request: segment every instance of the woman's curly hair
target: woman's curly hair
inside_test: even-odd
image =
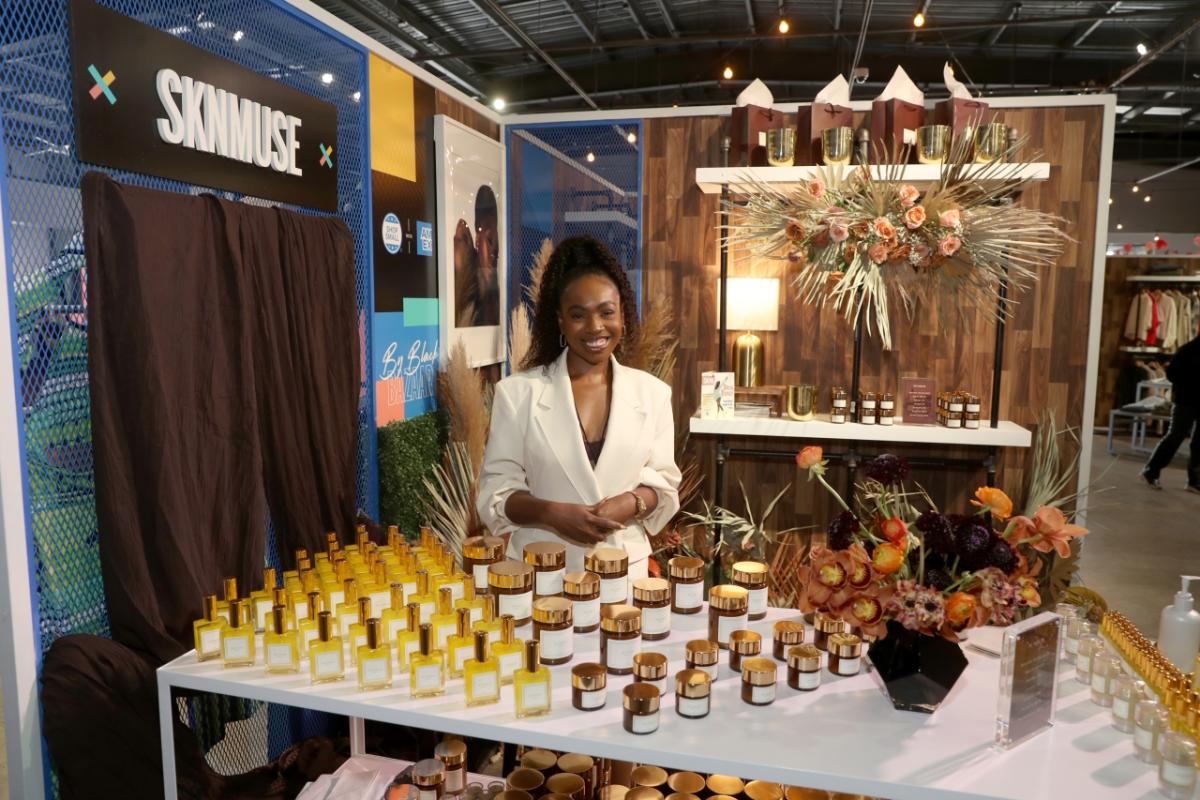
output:
[[[581,235],[565,239],[556,246],[543,273],[537,304],[534,309],[531,335],[532,343],[520,369],[529,369],[553,363],[562,352],[557,314],[564,291],[577,278],[591,274],[607,277],[617,286],[624,324],[624,333],[617,349],[618,359],[625,343],[633,338],[638,324],[635,294],[624,269],[605,245],[591,236]]]

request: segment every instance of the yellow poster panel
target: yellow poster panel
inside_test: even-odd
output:
[[[372,170],[410,181],[416,181],[416,160],[414,94],[414,80],[412,76],[371,53],[369,60],[369,74]]]

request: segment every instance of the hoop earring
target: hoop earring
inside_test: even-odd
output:
[[[564,335],[560,333],[559,340],[560,348],[566,348],[566,341]]]

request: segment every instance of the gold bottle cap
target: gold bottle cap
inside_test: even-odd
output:
[[[555,754],[548,750],[540,748],[535,748],[527,751],[523,754],[520,761],[520,765],[525,768],[534,769],[544,773],[546,771],[553,768],[556,762],[557,758]]]
[[[557,767],[561,772],[575,774],[584,774],[589,772],[595,767],[595,760],[590,756],[584,754],[574,753],[566,753],[559,757],[557,761]]]
[[[664,795],[657,787],[637,786],[628,791],[625,796],[625,800],[664,800]]]
[[[831,634],[828,641],[828,651],[842,658],[854,658],[861,656],[862,644],[861,639],[857,636],[853,634],[843,633]]]
[[[372,616],[371,607],[371,601],[369,597],[359,597],[357,603],[358,603],[359,617],[359,624],[366,624],[366,621]]]
[[[706,783],[708,790],[714,794],[727,795],[735,797],[743,792],[744,786],[744,782],[739,778],[733,776],[713,774],[709,776]]]
[[[670,601],[670,585],[667,580],[659,578],[642,578],[633,582],[633,597],[635,601],[647,603],[656,603]]]
[[[463,581],[463,600],[469,602],[473,602],[476,598],[476,591],[473,578],[469,578]]]
[[[546,625],[570,624],[572,620],[572,614],[573,606],[571,601],[561,597],[544,597],[536,600],[533,604],[533,619],[535,623]]]
[[[534,579],[534,570],[532,566],[526,563],[509,559],[491,564],[488,568],[488,583],[490,587],[502,589],[514,589],[524,591],[532,590]]]
[[[230,601],[238,598],[238,583],[236,577],[228,577],[223,580],[224,596],[224,601]]]
[[[422,656],[428,656],[432,651],[432,625],[429,623],[421,623],[419,626],[419,650]]]
[[[739,586],[724,584],[713,587],[709,593],[709,603],[712,608],[724,611],[733,611],[739,613],[746,613],[748,606],[748,590]]]
[[[831,634],[840,633],[847,630],[847,624],[840,618],[834,617],[818,612],[815,617],[814,624],[815,630],[822,633]]]
[[[623,549],[610,547],[597,547],[585,555],[585,566],[587,570],[601,576],[620,573],[628,570],[629,561],[627,552]]]
[[[217,617],[217,612],[218,600],[216,595],[207,595],[202,598],[203,618],[208,621],[215,621]]]
[[[758,655],[762,649],[762,638],[760,634],[754,631],[742,629],[743,630],[735,630],[730,633],[729,647],[731,651],[743,656],[749,656]]]
[[[302,558],[297,563],[297,571],[301,572],[312,569],[312,565],[311,561],[307,558]]]
[[[582,795],[585,785],[584,779],[577,774],[566,772],[560,772],[546,779],[545,788],[548,792],[567,796]]]
[[[436,758],[419,760],[412,768],[413,783],[419,787],[434,787],[443,783],[445,769],[442,762]]]
[[[685,649],[687,659],[692,663],[699,666],[712,666],[719,662],[720,649],[718,644],[708,640],[698,639],[687,642]]]
[[[657,712],[660,706],[660,690],[655,686],[648,683],[633,683],[625,686],[622,691],[623,695],[623,705],[625,709],[635,714],[647,714]],[[662,777],[665,784],[665,770]],[[637,779],[635,775],[635,784]]]
[[[629,605],[621,604],[613,604],[602,607],[600,624],[602,631],[609,633],[632,633],[641,631],[641,610]]]
[[[528,767],[522,766],[513,770],[506,779],[506,784],[509,789],[521,790],[532,793],[536,792],[543,786],[545,779],[541,771]]]
[[[308,559],[309,555],[307,549],[303,548],[299,548],[294,551],[295,560],[298,565],[300,561]]]
[[[480,561],[491,561],[502,557],[506,542],[502,538],[491,536],[473,536],[464,540],[462,544],[462,550],[464,557]]]
[[[404,590],[403,583],[390,583],[391,607],[397,611],[404,607]]]
[[[307,593],[308,603],[308,619],[316,620],[321,610],[322,600],[320,592],[316,591],[311,591]]]
[[[229,606],[230,622],[230,626],[234,628],[240,627],[246,623],[246,609],[244,606],[244,601],[240,599],[230,600]]]
[[[352,578],[343,578],[342,582],[344,598],[343,602],[351,604],[356,603],[358,598],[358,588],[357,581]]]
[[[523,550],[523,559],[525,563],[538,567],[554,569],[565,567],[566,551],[564,545],[556,542],[540,541],[526,544]]]
[[[668,671],[668,661],[667,656],[661,653],[649,651],[636,653],[633,657],[634,676],[643,680],[658,680],[666,678]]]
[[[676,694],[681,697],[695,699],[709,696],[711,692],[711,678],[705,671],[694,669],[685,669],[676,674]],[[693,791],[699,791],[703,789],[703,782],[701,778],[700,786]],[[676,775],[690,775],[695,773],[676,773]],[[681,790],[679,786],[671,785],[674,789]]]
[[[699,558],[684,556],[677,556],[670,559],[668,563],[669,574],[671,578],[690,580],[703,577],[705,562]]]
[[[607,685],[607,670],[602,664],[588,662],[574,665],[571,670],[572,688],[588,691],[603,690]]]
[[[416,570],[417,592],[418,595],[424,595],[429,593],[430,583],[430,577],[428,571],[423,569]]]
[[[599,593],[600,577],[594,573],[586,571],[565,573],[564,580],[564,590],[566,594],[587,596]]]
[[[509,645],[513,643],[515,638],[515,618],[509,614],[505,614],[500,616],[501,624],[501,640],[504,644]]]
[[[774,660],[760,657],[747,659],[742,662],[742,678],[744,682],[754,686],[770,686],[776,682],[776,664]]]
[[[807,672],[819,670],[821,665],[821,651],[813,644],[802,644],[791,648],[787,651],[788,661],[788,667]]]
[[[287,630],[286,605],[276,604],[272,608],[272,629],[275,634],[283,635]]]
[[[668,777],[667,785],[673,792],[686,794],[697,795],[704,791],[705,785],[704,778],[696,772],[674,772]],[[699,673],[707,679],[709,677],[704,673]]]
[[[781,643],[786,646],[803,644],[805,634],[805,627],[802,621],[795,620],[780,621],[775,623],[773,628],[774,640]]]
[[[629,791],[629,787],[617,784],[609,784],[598,789],[597,794],[597,800],[625,800]]]
[[[449,614],[453,613],[453,607],[454,601],[452,588],[447,587],[442,587],[438,592],[438,614]]]
[[[365,621],[367,640],[367,646],[373,650],[380,647],[380,642],[382,638],[382,627],[381,620],[372,616]]]
[[[438,744],[435,748],[434,755],[446,768],[453,769],[465,764],[467,756],[467,746],[463,741],[456,739],[449,739]]]
[[[491,623],[496,619],[496,615],[498,598],[493,595],[485,595],[483,599],[484,600],[483,611],[483,619],[485,623]]]
[[[470,635],[472,625],[471,620],[471,609],[466,607],[461,607],[456,610],[456,632],[458,636],[464,638]]]
[[[277,584],[277,576],[275,568],[271,567],[265,567],[263,570],[263,586],[264,590],[273,590]]]
[[[320,641],[325,642],[329,641],[332,637],[332,625],[333,621],[331,612],[327,611],[320,611],[318,615],[318,637]]]
[[[276,587],[272,592],[273,605],[287,605],[289,593],[287,589],[283,587]]]
[[[751,800],[783,800],[784,795],[782,786],[780,784],[758,780],[747,783],[744,792]]]
[[[482,630],[474,632],[474,652],[475,660],[482,664],[484,662],[488,660],[489,652],[489,632]]]
[[[736,584],[755,588],[767,587],[768,566],[764,563],[753,561],[744,561],[733,564],[731,578]]]
[[[524,652],[524,669],[532,673],[537,671],[540,666],[540,642],[535,639],[531,638],[525,641]]]
[[[421,603],[410,602],[405,606],[406,618],[406,625],[408,630],[415,631],[419,629],[421,614]]]

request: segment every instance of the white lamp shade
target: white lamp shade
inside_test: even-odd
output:
[[[778,327],[779,295],[779,278],[761,278],[735,277],[727,279],[728,302],[726,307],[727,319],[727,327],[732,330],[767,331],[776,331]]]

